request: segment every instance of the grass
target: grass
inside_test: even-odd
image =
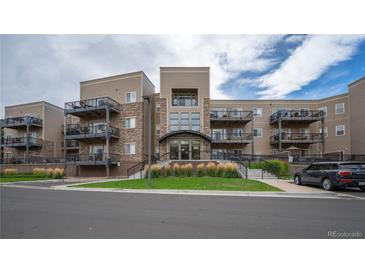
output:
[[[140,179],[126,180],[103,182],[69,186],[72,187],[99,188],[109,188],[132,189],[168,189],[201,190],[218,190],[241,191],[282,191],[279,189],[271,186],[259,181],[255,180],[236,178],[200,177],[165,177],[161,178],[156,178],[152,180],[152,186],[148,188],[147,179]]]
[[[3,175],[3,173],[0,177],[0,183],[14,182],[31,181],[41,180],[45,180],[49,179],[49,178],[42,176],[35,175],[31,174],[21,174],[7,175]]]

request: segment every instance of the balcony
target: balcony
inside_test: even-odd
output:
[[[251,111],[234,111],[228,110],[230,111],[210,111],[210,121],[213,122],[248,122],[252,120],[253,118],[253,112]]]
[[[66,130],[66,139],[100,139],[115,138],[119,138],[120,136],[120,130],[117,128],[110,126],[109,127],[109,131],[107,130],[107,126],[106,122],[101,124],[95,125],[87,125],[83,126],[79,124],[75,124],[67,125]]]
[[[3,147],[22,148],[26,148],[27,144],[27,139],[28,141],[28,146],[29,148],[34,147],[41,147],[42,145],[42,140],[41,138],[33,137],[9,137],[5,138],[2,138],[1,141],[1,146]]]
[[[66,156],[66,161],[68,164],[83,165],[87,166],[90,165],[117,165],[120,160],[120,155],[118,154],[109,154],[109,159],[107,158],[107,154],[105,153],[95,153],[93,154],[70,154]]]
[[[323,118],[323,114],[321,111],[315,110],[281,110],[276,112],[270,116],[270,122],[271,124],[279,122],[280,120],[283,122],[299,122],[308,124],[314,122],[319,121]]]
[[[239,133],[241,134],[233,133],[212,133],[211,136],[212,143],[232,144],[238,144],[245,143],[243,144],[251,143],[253,139],[253,134],[251,133]]]
[[[1,128],[26,128],[27,126],[32,127],[43,127],[43,120],[39,118],[31,116],[24,116],[20,117],[13,117],[2,119],[1,118],[0,125],[1,123]]]
[[[67,140],[66,142],[66,150],[78,150],[79,148],[79,141],[77,140]],[[61,145],[61,149],[63,150],[65,149],[64,147],[64,143],[62,140]]]
[[[322,134],[318,133],[282,133],[281,136],[281,143],[292,144],[307,144],[320,143],[324,141]],[[276,134],[271,136],[271,144],[278,144],[279,142],[279,134]]]
[[[99,97],[101,98],[96,98],[77,101],[69,102],[65,103],[65,107],[64,111],[66,115],[70,114],[81,117],[96,117],[105,115],[107,110],[113,113],[119,113],[120,111],[119,107],[120,107],[119,103],[112,99],[108,97]]]

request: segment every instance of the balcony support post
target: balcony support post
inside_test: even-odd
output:
[[[278,122],[279,128],[278,132],[279,130],[279,152],[281,152],[282,146],[282,121],[280,116]]]
[[[64,171],[66,175],[67,163],[67,159],[66,161],[67,155],[67,146],[66,141],[67,141],[66,137],[67,131],[67,114],[65,110],[64,113],[64,126],[63,131],[64,137],[63,135],[64,139],[63,143],[64,151]]]
[[[322,154],[324,154],[325,150],[325,140],[324,136],[325,138],[324,133],[324,118],[322,114],[321,121],[321,130],[322,134],[321,132],[322,137],[321,135],[322,143]]]
[[[29,124],[30,122],[29,117],[26,117],[26,140],[25,138],[26,144],[26,149],[25,162],[28,163],[29,153],[29,141],[30,143],[29,134]]]
[[[105,135],[106,133],[106,177],[109,177],[110,170],[109,169],[109,161],[110,155],[109,150],[109,146],[110,132],[109,128],[110,120],[110,116],[109,107],[106,107],[106,130]]]
[[[251,146],[252,152],[251,150],[252,155],[256,154],[254,152],[254,120],[253,111],[252,113],[251,127],[252,141]]]

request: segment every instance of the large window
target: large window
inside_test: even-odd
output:
[[[181,122],[181,128],[179,129],[184,130],[188,130],[189,128],[189,112],[182,112],[181,115],[181,119],[180,124]]]
[[[253,116],[256,117],[262,117],[262,108],[257,108],[255,107],[251,110],[253,110]]]
[[[341,114],[345,112],[345,104],[343,103],[336,103],[335,106],[335,113],[337,114]]]
[[[262,138],[261,137],[263,136],[263,132],[262,128],[254,128],[254,137]]]
[[[196,89],[172,89],[172,106],[184,106],[189,107],[194,106],[198,106],[198,90]]]
[[[179,129],[179,113],[177,112],[171,112],[170,115],[170,129],[171,131],[175,131]]]
[[[191,116],[191,122],[192,124],[191,129],[195,131],[199,131],[200,129],[200,113],[198,112],[193,112]]]

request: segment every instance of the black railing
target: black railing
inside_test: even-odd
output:
[[[107,153],[94,153],[90,154],[70,154],[66,156],[66,162],[70,163],[81,164],[79,163],[92,164],[115,164],[120,161],[120,157],[119,154],[109,154],[109,158],[107,157]]]
[[[25,126],[29,125],[30,126],[35,126],[42,127],[43,125],[43,120],[39,118],[31,116],[23,116],[21,117],[12,117],[6,118],[1,120],[1,127],[7,127],[11,128],[12,127]]]
[[[292,143],[305,143],[322,142],[323,140],[323,135],[319,133],[288,133],[282,132],[281,135],[281,142]],[[277,143],[280,141],[280,137],[279,133],[276,134],[271,136],[271,143]]]
[[[279,119],[284,120],[288,120],[299,121],[304,120],[302,121],[307,121],[314,120],[312,121],[320,120],[323,116],[324,118],[324,114],[322,111],[316,110],[281,110],[274,113],[270,116],[270,122],[275,122],[279,120]]]
[[[225,142],[233,143],[237,142],[240,143],[250,141],[253,139],[253,134],[251,133],[235,133],[230,132],[226,133],[211,133],[211,136],[212,142],[216,143]]]
[[[66,140],[66,149],[79,149],[79,141],[77,140]],[[61,148],[63,149],[65,148],[64,143],[62,140],[61,144]]]
[[[253,118],[253,112],[251,111],[235,111],[231,110],[225,111],[216,111],[212,110],[211,112],[210,110],[210,119],[213,120],[252,120]]]
[[[106,109],[104,108],[108,107],[111,109],[119,112],[119,108],[120,104],[114,100],[108,97],[98,97],[100,98],[87,99],[78,101],[66,102],[65,105],[65,111],[68,112],[77,112],[93,110],[98,109]]]
[[[89,125],[71,124],[67,125],[66,130],[66,136],[70,136],[80,138],[101,137],[106,136],[107,130],[107,126],[105,122],[104,124],[94,125]],[[119,129],[115,127],[109,126],[109,133],[111,137],[120,137],[120,131]]]
[[[10,137],[2,138],[1,140],[1,144],[4,146],[10,147],[15,146],[26,146],[28,142],[29,147],[30,146],[41,146],[42,144],[42,139],[40,138],[34,137],[30,137],[30,135],[27,139],[27,137]]]
[[[26,158],[22,157],[19,157],[5,158],[1,160],[1,163],[4,164],[39,164],[58,163],[62,163],[64,162],[63,158],[57,157],[53,157],[35,156],[30,156]]]

